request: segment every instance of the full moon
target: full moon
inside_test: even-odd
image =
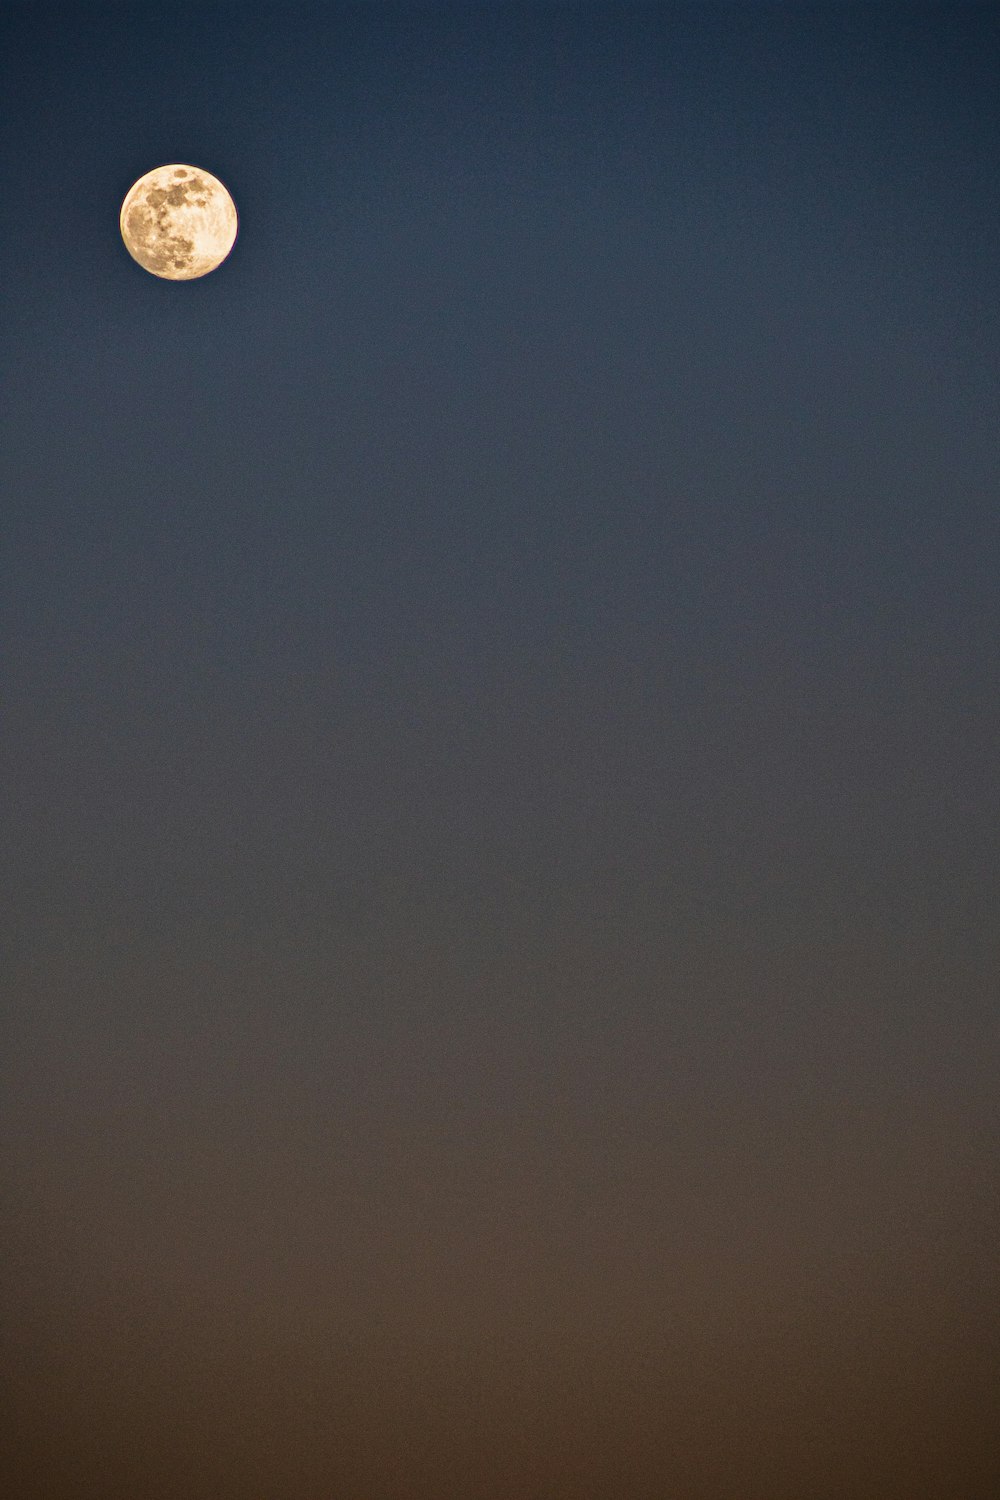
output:
[[[222,263],[230,253],[236,238],[238,225],[236,208],[226,187],[209,172],[189,165],[168,164],[149,171],[132,186],[122,204],[119,227],[126,247],[135,261],[150,273],[166,280],[188,280],[204,276]]]

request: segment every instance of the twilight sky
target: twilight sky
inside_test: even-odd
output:
[[[4,6],[0,313],[3,677],[2,1136],[5,1495],[27,1500],[984,1500],[1000,1492],[998,1009],[1000,998],[1000,16],[992,6],[340,6]],[[158,282],[121,245],[117,211],[136,177],[173,160],[207,168],[231,188],[242,223],[231,259],[200,282]]]

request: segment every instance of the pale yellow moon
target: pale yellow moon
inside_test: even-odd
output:
[[[188,280],[207,275],[227,258],[235,242],[238,226],[237,210],[226,187],[209,172],[186,164],[168,164],[152,170],[139,179],[125,196],[120,215],[120,230],[127,249],[136,262],[153,275],[169,280]]]

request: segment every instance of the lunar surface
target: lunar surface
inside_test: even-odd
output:
[[[235,205],[225,186],[211,174],[194,166],[172,164],[153,169],[138,180],[127,194],[121,208],[120,225],[124,243],[136,262],[153,275],[170,280],[191,280],[211,272],[227,258],[237,237],[238,220]]]

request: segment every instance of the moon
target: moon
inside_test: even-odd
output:
[[[228,257],[237,236],[238,220],[235,205],[226,187],[212,173],[186,164],[170,164],[153,169],[140,178],[128,192],[121,207],[120,226],[123,241],[133,259],[148,272],[163,279],[179,281],[200,278],[218,267]]]

